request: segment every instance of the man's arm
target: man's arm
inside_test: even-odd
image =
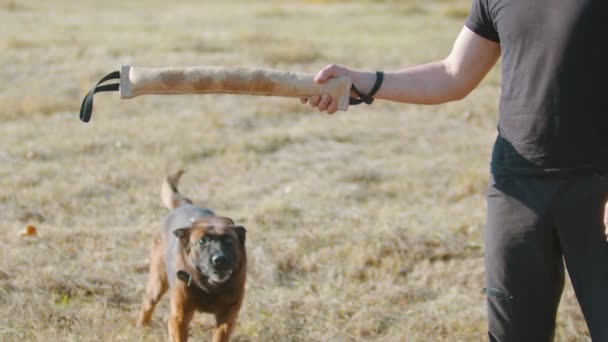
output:
[[[408,68],[395,72],[385,73],[383,84],[374,97],[380,99],[416,104],[437,104],[462,99],[472,91],[481,81],[500,57],[500,45],[478,35],[465,26],[459,34],[448,57],[444,60]],[[358,89],[363,93],[369,93],[375,81],[375,72],[360,72],[334,65],[329,65],[318,73],[315,80],[321,84],[331,77],[345,76],[350,77]],[[310,97],[309,101],[312,106],[331,114],[337,110],[337,102],[327,95]]]

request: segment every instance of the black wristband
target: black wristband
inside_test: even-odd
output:
[[[381,71],[376,71],[376,80],[368,95],[361,93],[353,83],[351,89],[357,94],[358,98],[351,97],[349,100],[349,105],[355,105],[363,103],[369,104],[373,103],[374,99],[373,97],[381,87],[383,80],[385,74]]]

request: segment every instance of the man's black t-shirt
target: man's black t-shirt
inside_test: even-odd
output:
[[[492,173],[497,174],[526,174],[537,175],[556,172],[565,173],[581,171],[608,170],[608,30],[608,0],[474,0],[471,12],[465,25],[478,35],[500,43],[502,58],[502,84],[499,113],[498,134],[492,157]]]

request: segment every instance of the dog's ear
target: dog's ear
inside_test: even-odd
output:
[[[190,227],[186,227],[184,228],[180,228],[175,230],[173,233],[178,240],[184,248],[187,248],[189,242],[191,229]]]
[[[242,245],[245,245],[246,235],[246,229],[242,226],[238,226],[234,227],[234,229],[237,234],[239,241]]]

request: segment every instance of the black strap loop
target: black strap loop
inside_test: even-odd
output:
[[[85,96],[81,105],[80,114],[80,120],[84,122],[89,122],[92,114],[93,102],[93,98],[95,93],[99,92],[118,91],[120,84],[118,83],[113,83],[104,85],[100,85],[103,83],[110,80],[120,79],[120,71],[115,71],[103,77],[87,95]]]
[[[373,97],[381,87],[383,80],[385,74],[381,71],[376,71],[376,80],[369,94],[365,95],[358,90],[353,83],[351,89],[357,94],[358,98],[350,97],[349,102],[350,105],[357,105],[363,103],[365,103],[369,105],[373,103],[374,99]]]

